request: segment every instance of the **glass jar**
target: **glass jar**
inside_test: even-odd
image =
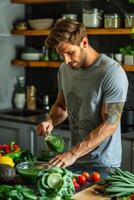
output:
[[[96,28],[101,27],[102,23],[102,16],[103,10],[99,10],[96,8],[88,10],[86,10],[84,8],[83,13],[83,17],[82,15],[83,20],[83,24],[87,27]]]
[[[77,15],[75,14],[62,14],[62,19],[68,19],[77,20]]]
[[[36,109],[36,89],[34,85],[30,85],[32,86],[27,86],[26,93],[27,98],[26,96],[27,99],[26,100],[27,105],[27,109],[34,110]]]
[[[25,80],[24,76],[18,76],[17,78],[17,82],[15,86],[15,88],[14,99],[13,99],[15,107],[19,109],[23,109],[25,106],[25,97],[26,99],[25,92]]]
[[[130,14],[125,14],[125,28],[130,28],[134,27],[134,13],[128,13]]]
[[[104,28],[120,28],[121,26],[121,19],[119,15],[115,13],[113,14],[104,14]]]

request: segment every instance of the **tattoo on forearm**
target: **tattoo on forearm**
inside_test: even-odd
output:
[[[118,122],[121,116],[122,111],[124,106],[124,103],[123,102],[120,102],[116,103],[111,103],[105,104],[104,108],[104,112],[103,110],[105,119],[105,121],[106,119],[109,124],[114,124]]]

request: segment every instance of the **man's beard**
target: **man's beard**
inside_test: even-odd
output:
[[[77,63],[77,64],[73,66],[73,62],[72,61],[72,66],[70,61],[70,64],[69,64],[72,69],[76,70],[82,67],[83,66],[84,66],[86,58],[86,54],[85,56],[82,57],[84,58],[80,58],[82,59],[78,62],[77,61],[75,62],[74,63]]]

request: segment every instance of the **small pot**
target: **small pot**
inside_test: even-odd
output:
[[[122,113],[121,122],[124,127],[124,125],[129,126],[134,126],[134,109],[126,109],[128,110],[124,110]]]

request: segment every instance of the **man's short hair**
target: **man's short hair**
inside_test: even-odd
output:
[[[74,45],[78,45],[79,46],[81,42],[84,37],[87,37],[87,34],[86,29],[84,25],[80,23],[75,20],[67,19],[63,19],[59,21],[54,25],[54,26],[50,32],[50,33],[47,38],[45,42],[46,46],[49,48],[56,48],[60,43],[64,42],[68,42]]]

